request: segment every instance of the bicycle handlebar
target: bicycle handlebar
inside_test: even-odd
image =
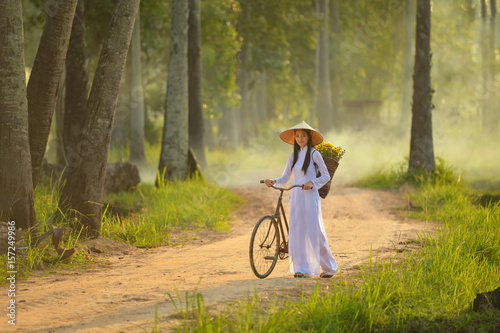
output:
[[[273,186],[275,185],[271,186],[273,189],[287,191],[292,189],[296,187],[300,187],[302,188],[304,187],[303,183],[302,185],[294,185],[288,188],[282,188]],[[265,180],[260,180],[260,183],[265,183]]]

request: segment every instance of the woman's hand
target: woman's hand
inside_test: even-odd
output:
[[[268,187],[274,186],[276,183],[277,182],[273,179],[267,179],[266,178],[265,183]]]
[[[305,183],[303,189],[304,190],[308,190],[312,189],[313,185],[312,181],[309,181]]]

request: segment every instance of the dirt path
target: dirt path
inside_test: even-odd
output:
[[[183,299],[186,291],[192,294],[196,289],[203,294],[206,305],[233,299],[242,298],[256,290],[263,295],[279,290],[300,288],[330,281],[316,278],[295,280],[288,271],[288,261],[280,261],[269,278],[262,280],[256,278],[249,267],[248,254],[249,239],[254,225],[261,216],[273,212],[278,192],[262,187],[236,189],[248,202],[236,213],[230,234],[207,236],[183,246],[166,247],[151,249],[138,249],[110,257],[108,266],[89,272],[73,272],[59,273],[45,277],[33,277],[26,281],[18,282],[16,296],[16,332],[141,332],[153,326],[156,307],[159,317],[164,321],[163,330],[167,331],[169,323],[165,316],[174,313],[175,307],[168,295],[174,295],[177,289]],[[407,206],[400,191],[372,190],[344,187],[334,187],[328,198],[322,201],[324,221],[332,252],[343,274],[347,274],[367,260],[371,248],[381,256],[395,254],[395,249],[404,247],[400,242],[416,239],[419,230],[429,230],[434,225],[405,219],[399,214],[398,209]],[[5,317],[0,324],[0,331],[13,331],[13,327],[7,324]],[[288,203],[288,196],[283,202]]]

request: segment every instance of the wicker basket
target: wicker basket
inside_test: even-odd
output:
[[[330,190],[331,184],[332,179],[339,164],[335,159],[328,157],[322,156],[328,170],[330,176],[330,180],[321,188],[318,190],[320,197],[324,199],[328,194]]]

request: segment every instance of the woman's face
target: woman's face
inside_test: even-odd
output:
[[[300,129],[295,132],[295,139],[297,143],[302,149],[306,147],[309,139],[308,133],[304,130]]]

